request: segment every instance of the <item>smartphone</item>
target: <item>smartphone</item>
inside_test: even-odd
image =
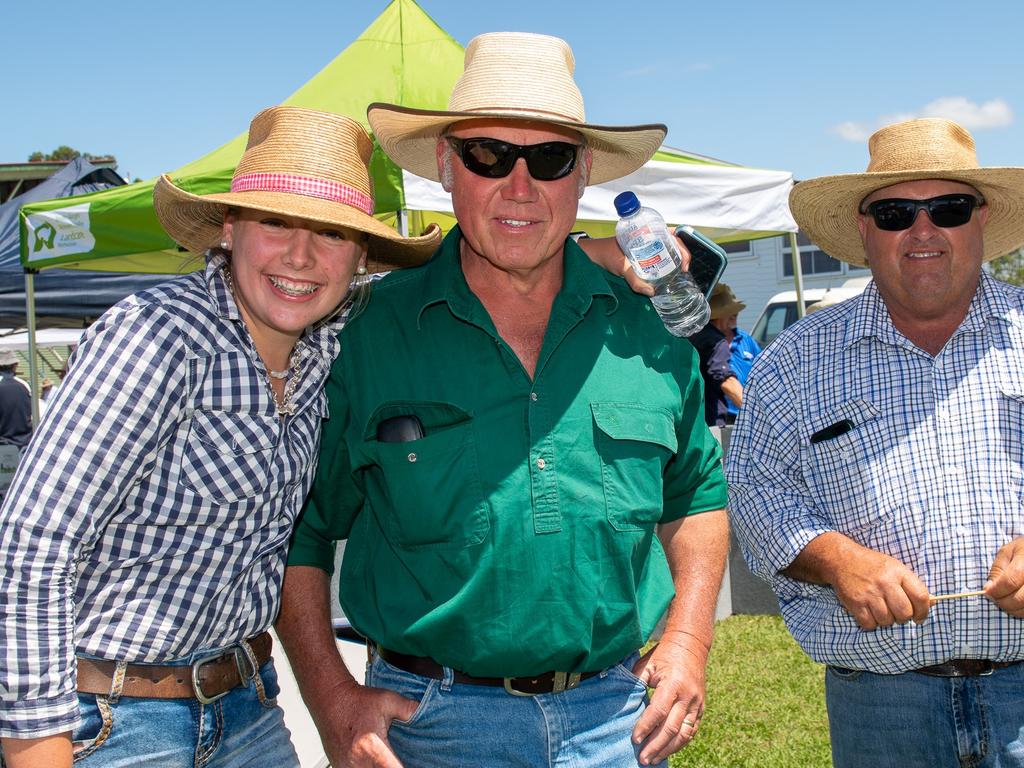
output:
[[[691,255],[691,259],[689,271],[694,281],[704,294],[706,298],[710,298],[711,293],[723,274],[728,262],[725,251],[718,245],[708,238],[689,226],[682,225],[675,229],[675,235],[684,242]]]
[[[387,442],[391,443],[410,442],[424,437],[424,431],[421,421],[415,415],[402,415],[386,419],[377,424],[376,437],[379,442]]]

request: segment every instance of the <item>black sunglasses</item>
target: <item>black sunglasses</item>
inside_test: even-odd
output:
[[[575,166],[580,145],[559,141],[546,142],[532,145],[519,145],[491,138],[470,138],[464,139],[448,136],[447,140],[467,169],[477,175],[488,178],[502,178],[508,176],[519,158],[524,158],[530,175],[537,181],[557,180],[570,174]]]
[[[889,231],[899,231],[908,229],[912,226],[920,210],[926,210],[933,224],[943,228],[960,227],[970,220],[974,208],[985,204],[984,200],[966,193],[954,193],[921,200],[894,198],[874,201],[861,210],[862,214],[871,214],[878,229]]]

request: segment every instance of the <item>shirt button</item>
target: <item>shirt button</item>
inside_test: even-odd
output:
[[[537,402],[538,398],[538,394],[535,392],[531,392],[530,397],[531,401]]]
[[[417,454],[413,452],[410,452],[407,457],[409,462],[413,463],[417,461]]]
[[[956,532],[958,535],[963,537],[968,535],[968,530],[964,525],[960,525],[956,527]]]
[[[542,470],[545,468],[546,464],[545,460],[543,458],[539,458],[536,462],[536,465],[538,469]]]
[[[940,419],[947,421],[950,419],[950,414],[948,408],[938,408],[937,413]]]
[[[957,465],[951,465],[945,468],[947,475],[961,475],[962,471],[961,467]]]

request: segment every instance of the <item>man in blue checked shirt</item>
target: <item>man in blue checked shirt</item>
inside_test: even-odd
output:
[[[807,654],[827,665],[826,694],[835,766],[1024,766],[1024,325],[1024,290],[995,281],[982,271],[982,264],[1024,244],[1024,168],[979,168],[969,132],[949,121],[928,118],[889,126],[871,136],[868,172],[815,179],[795,186],[790,201],[795,219],[812,240],[837,259],[870,268],[874,279],[861,296],[817,312],[781,335],[754,363],[727,466],[733,524],[752,569],[774,586],[788,627]]]

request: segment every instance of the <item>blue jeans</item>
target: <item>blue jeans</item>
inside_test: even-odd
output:
[[[76,768],[131,768],[147,766],[166,768],[246,768],[253,766],[272,766],[276,768],[298,768],[299,762],[283,720],[283,712],[276,704],[279,687],[272,661],[267,661],[246,688],[239,687],[206,706],[193,699],[160,699],[123,697],[112,703],[107,696],[78,694],[83,723],[73,733]]]
[[[629,671],[639,656],[635,654],[621,664],[582,682],[577,688],[558,693],[524,697],[510,695],[503,688],[452,683],[451,679],[436,680],[399,670],[375,656],[367,671],[367,685],[386,688],[421,703],[408,721],[394,721],[388,733],[389,742],[405,768],[456,768],[462,766],[504,768],[513,766],[534,767],[596,768],[638,766],[639,749],[632,744],[630,734],[646,705],[646,686]]]
[[[1024,663],[983,676],[955,678],[932,677],[913,672],[897,675],[883,675],[829,667],[826,673],[826,698],[831,734],[833,761],[836,768],[851,768],[858,766],[913,768],[1004,768],[1024,766]]]

